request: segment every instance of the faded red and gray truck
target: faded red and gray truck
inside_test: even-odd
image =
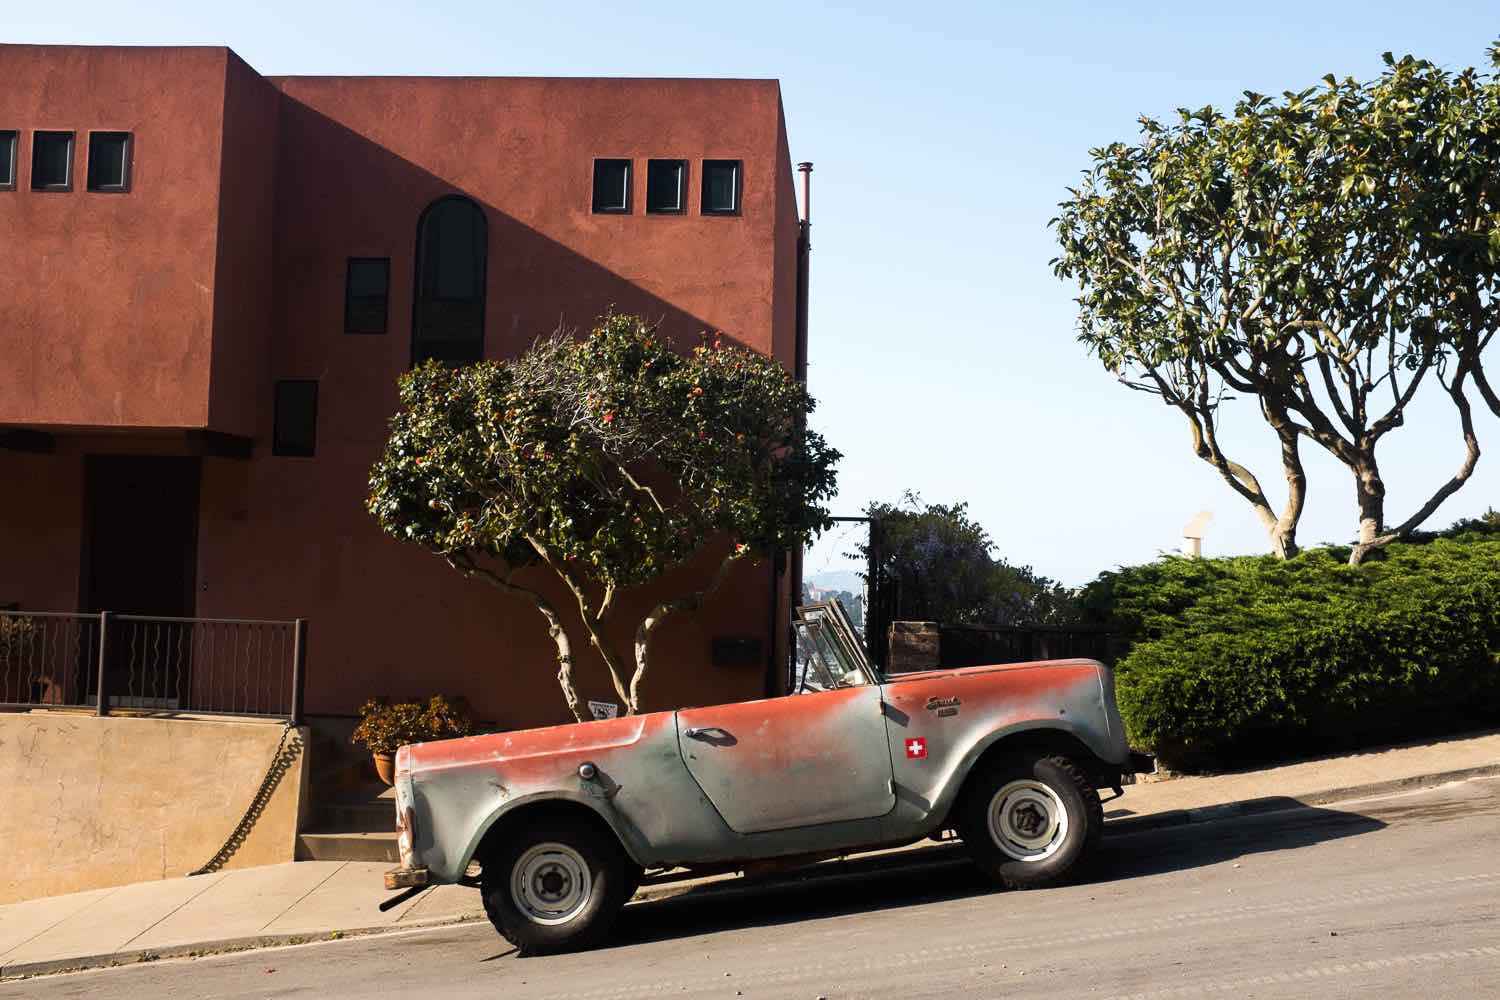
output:
[[[642,881],[814,862],[858,850],[907,844],[954,830],[985,875],[1011,888],[1043,887],[1076,872],[1094,850],[1102,830],[1101,787],[1116,791],[1153,767],[1152,758],[1128,748],[1108,667],[1091,660],[1064,660],[931,671],[884,677],[872,669],[837,604],[799,608],[796,692],[788,696],[406,746],[396,756],[396,804],[401,866],[385,875],[388,889],[455,883],[475,886],[497,930],[526,954],[577,948],[597,942]]]

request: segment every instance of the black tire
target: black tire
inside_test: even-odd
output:
[[[552,820],[524,828],[484,860],[481,890],[486,913],[498,932],[525,956],[592,948],[606,935],[619,911],[634,892],[641,873],[611,834],[589,825]],[[529,902],[517,900],[514,882],[522,875],[517,869],[524,861],[533,878],[520,880],[531,888]],[[587,873],[587,891],[580,891],[585,881],[571,874],[580,860]],[[544,917],[537,914],[555,903],[556,911]]]
[[[1011,889],[1041,888],[1080,874],[1092,859],[1102,834],[1103,814],[1100,798],[1084,772],[1066,756],[1025,754],[1005,759],[973,776],[960,808],[959,832],[974,862],[993,880]],[[1013,831],[1018,839],[1006,839],[1005,830]],[[1034,834],[1034,842],[1019,839]],[[1004,800],[997,801],[1008,787]],[[990,822],[994,810],[997,822]]]

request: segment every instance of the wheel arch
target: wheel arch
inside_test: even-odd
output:
[[[608,836],[618,844],[625,855],[635,864],[641,863],[628,837],[622,835],[612,818],[586,797],[543,793],[516,800],[494,811],[477,828],[463,855],[460,872],[476,859],[482,861],[485,854],[493,850],[517,830],[527,825],[547,820],[557,820],[587,825]]]
[[[1068,757],[1083,770],[1095,787],[1111,787],[1119,774],[1119,767],[1108,763],[1092,748],[1078,732],[1055,722],[1040,722],[1002,731],[975,748],[954,794],[947,806],[941,828],[951,827],[953,814],[960,808],[975,778],[999,761],[1021,753],[1037,753]]]

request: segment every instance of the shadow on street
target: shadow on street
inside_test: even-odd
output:
[[[802,920],[914,907],[936,902],[1000,893],[968,862],[961,845],[933,848],[918,867],[907,856],[890,858],[887,866],[858,861],[863,878],[824,878],[795,882],[727,883],[667,899],[633,904],[622,915],[607,947],[627,947],[644,942],[700,935],[727,930],[793,924]],[[1386,826],[1383,821],[1355,813],[1321,808],[1297,808],[1279,812],[1121,835],[1106,830],[1095,864],[1082,883],[1106,883],[1205,867],[1259,853],[1294,849],[1373,832]]]

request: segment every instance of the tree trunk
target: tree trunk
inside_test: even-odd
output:
[[[630,682],[627,703],[631,715],[639,711],[640,686],[649,666],[649,648],[652,635],[666,617],[672,614],[699,610],[707,597],[717,590],[727,577],[732,567],[749,549],[745,546],[737,544],[720,564],[707,586],[702,591],[674,600],[659,602],[643,619],[637,629],[634,647],[636,668]]]
[[[1357,543],[1352,547],[1348,564],[1352,566],[1361,564],[1369,553],[1387,543],[1389,539],[1383,537],[1385,487],[1377,469],[1371,463],[1355,469],[1356,494],[1359,517],[1359,533]]]
[[[571,644],[556,609],[539,593],[512,583],[508,578],[476,564],[467,555],[444,555],[449,565],[465,576],[476,576],[505,593],[525,599],[534,606],[547,622],[548,633],[555,643],[558,666],[557,679],[570,712],[578,722],[585,721],[580,708],[578,696],[572,680],[572,662]]]
[[[1292,558],[1300,551],[1295,536],[1295,525],[1285,529],[1278,525],[1270,531],[1270,539],[1274,555],[1283,560]]]

